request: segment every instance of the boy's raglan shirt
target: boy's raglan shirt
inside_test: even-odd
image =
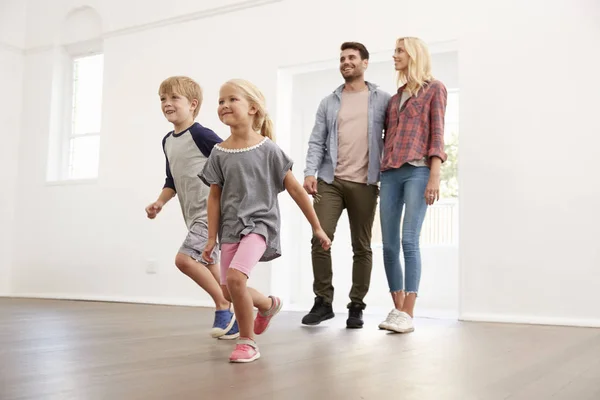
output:
[[[196,122],[188,129],[178,134],[170,132],[163,139],[162,144],[166,159],[166,178],[164,186],[175,190],[178,196],[185,222],[189,231],[196,222],[207,228],[207,200],[210,189],[199,179],[198,175],[202,170],[215,144],[221,143],[222,139],[211,130]]]

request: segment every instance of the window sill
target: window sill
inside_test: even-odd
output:
[[[44,184],[47,186],[73,186],[84,185],[95,184],[99,181],[97,178],[90,178],[88,179],[70,179],[60,180],[48,181]]]

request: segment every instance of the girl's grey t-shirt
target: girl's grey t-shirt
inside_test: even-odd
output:
[[[221,199],[221,210],[219,234],[219,243],[239,243],[242,237],[251,233],[260,234],[265,238],[267,247],[260,261],[269,261],[281,256],[280,232],[280,213],[277,195],[284,190],[284,178],[294,163],[275,143],[265,137],[259,144],[245,149],[227,149],[215,144],[208,160],[199,176],[206,185],[216,184],[222,188]]]

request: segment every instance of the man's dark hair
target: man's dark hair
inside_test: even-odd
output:
[[[360,53],[361,59],[369,59],[369,53],[365,46],[362,44],[358,42],[344,42],[341,46],[341,51],[347,50],[348,49],[352,49],[357,51]]]

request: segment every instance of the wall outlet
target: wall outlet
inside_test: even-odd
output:
[[[152,259],[148,259],[146,262],[146,274],[156,274],[157,272],[157,265],[156,261]]]

